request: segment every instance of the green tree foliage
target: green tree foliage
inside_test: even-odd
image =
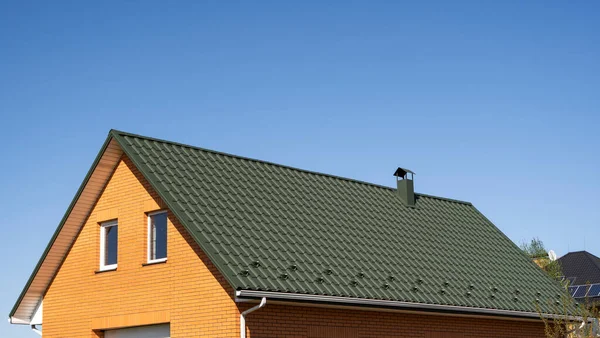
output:
[[[520,246],[523,251],[539,266],[543,269],[552,277],[559,280],[562,275],[561,269],[559,264],[555,261],[551,261],[548,255],[548,252],[543,243],[540,239],[536,237],[529,242],[523,242]],[[566,283],[566,280],[563,282]],[[564,285],[565,287],[568,285]]]
[[[524,241],[521,245],[521,249],[529,256],[533,259],[537,258],[541,258],[548,257],[548,253],[543,243],[538,237],[532,239],[529,243],[525,242]]]

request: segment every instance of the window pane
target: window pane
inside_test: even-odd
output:
[[[167,257],[167,213],[159,213],[151,216],[151,259],[159,259]]]
[[[111,227],[106,227],[105,232],[105,259],[104,264],[107,265],[117,264],[117,254],[118,232],[118,226],[109,226]]]

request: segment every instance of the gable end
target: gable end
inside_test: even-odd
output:
[[[78,190],[32,273],[9,315],[9,321],[13,324],[30,324],[37,308],[38,308],[49,285],[56,274],[79,232],[113,172],[123,152],[116,140],[109,135]]]

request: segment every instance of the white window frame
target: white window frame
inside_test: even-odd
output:
[[[118,226],[118,220],[114,220],[112,221],[104,222],[100,224],[100,271],[113,270],[117,268],[118,262],[118,254],[117,257],[117,263],[113,264],[106,265],[105,263],[106,251],[105,253],[106,247],[106,229],[110,227]],[[117,242],[117,254],[118,252],[118,240]],[[117,230],[117,237],[118,235],[118,228]]]
[[[152,259],[151,255],[152,251],[151,249],[152,243],[152,216],[160,214],[167,214],[167,210],[161,210],[153,212],[147,214],[147,263],[158,263],[167,261],[167,257],[157,259]],[[167,255],[168,257],[168,233],[167,235],[166,242],[167,248]],[[167,234],[168,232],[168,216],[167,218]]]

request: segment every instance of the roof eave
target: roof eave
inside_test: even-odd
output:
[[[15,316],[9,316],[8,320],[10,324],[27,325],[31,324],[30,323],[30,321],[29,321],[14,317]]]
[[[542,318],[549,319],[555,319],[559,318],[571,321],[580,321],[582,318],[575,316],[568,316],[544,313],[539,313],[487,308],[467,307],[448,305],[418,303],[390,300],[385,300],[319,295],[264,291],[248,290],[236,290],[236,299],[239,301],[246,299],[259,299],[264,297],[271,300],[277,300],[304,303],[342,305],[359,307],[382,308],[436,313],[467,314],[482,316],[489,316],[511,318],[533,319],[542,320]]]

